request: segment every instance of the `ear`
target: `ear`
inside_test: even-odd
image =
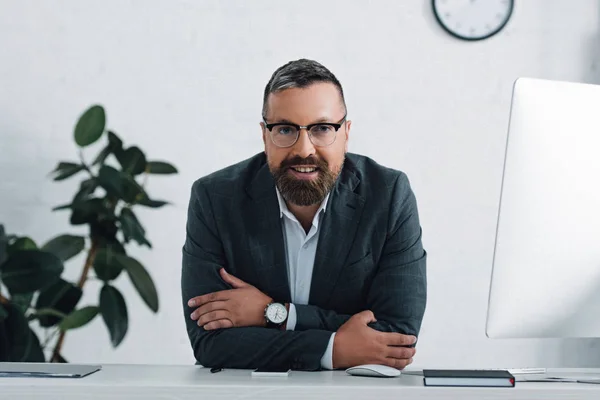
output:
[[[348,146],[349,136],[351,128],[352,121],[348,121],[346,122],[345,137],[345,152],[348,152]]]
[[[264,123],[265,122],[260,122],[261,129],[262,131],[262,135],[263,143],[265,146],[266,149],[266,127]]]

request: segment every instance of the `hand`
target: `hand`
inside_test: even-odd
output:
[[[229,274],[222,268],[220,272],[222,279],[233,287],[233,289],[210,293],[205,295],[192,298],[188,302],[189,307],[198,307],[191,315],[192,320],[197,320],[197,324],[204,327],[205,330],[212,330],[224,328],[256,326],[262,327],[266,327],[266,321],[264,315],[264,311],[267,305],[273,301],[271,298],[263,293],[255,287]]]
[[[415,348],[399,347],[415,344],[416,337],[397,333],[380,332],[371,328],[367,324],[377,321],[371,311],[364,311],[353,316],[339,328],[334,338],[333,351],[333,369],[344,369],[363,364],[377,364],[390,366],[401,370],[411,363],[415,352]]]

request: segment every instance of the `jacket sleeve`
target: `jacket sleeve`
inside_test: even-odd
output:
[[[181,283],[183,310],[188,336],[197,362],[206,367],[220,367],[250,369],[261,367],[287,367],[298,370],[318,370],[321,366],[320,361],[326,349],[332,333],[322,329],[310,329],[303,331],[287,331],[258,327],[229,328],[212,331],[206,331],[190,318],[193,309],[187,305],[188,300],[193,297],[230,288],[220,277],[218,270],[226,265],[226,260],[213,215],[209,196],[202,179],[193,185],[188,211],[185,242],[183,247]]]
[[[375,315],[378,321],[369,325],[375,329],[388,332],[396,332],[418,336],[425,310],[427,293],[426,270],[426,261],[427,255],[422,245],[422,234],[415,197],[405,174],[401,174],[397,179],[392,191],[387,237],[372,285],[367,297],[367,306]],[[310,305],[295,305],[297,316],[295,330],[299,331],[315,329],[322,329],[335,331],[349,319],[350,315],[341,314]]]

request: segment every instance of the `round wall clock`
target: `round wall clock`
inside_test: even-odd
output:
[[[502,30],[509,20],[512,14],[514,4],[514,0],[432,0],[432,4],[435,17],[442,27],[454,37],[464,40],[474,41],[489,38]]]

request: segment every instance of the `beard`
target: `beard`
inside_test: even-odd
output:
[[[321,203],[332,189],[342,169],[343,161],[339,168],[333,171],[329,167],[327,161],[313,157],[312,156],[304,159],[297,156],[290,159],[283,160],[279,167],[270,167],[272,175],[273,175],[278,189],[285,200],[293,204],[300,206],[308,206]],[[316,171],[318,175],[316,179],[308,180],[296,179],[289,171],[292,166],[301,166],[304,165],[312,165],[317,167]]]

